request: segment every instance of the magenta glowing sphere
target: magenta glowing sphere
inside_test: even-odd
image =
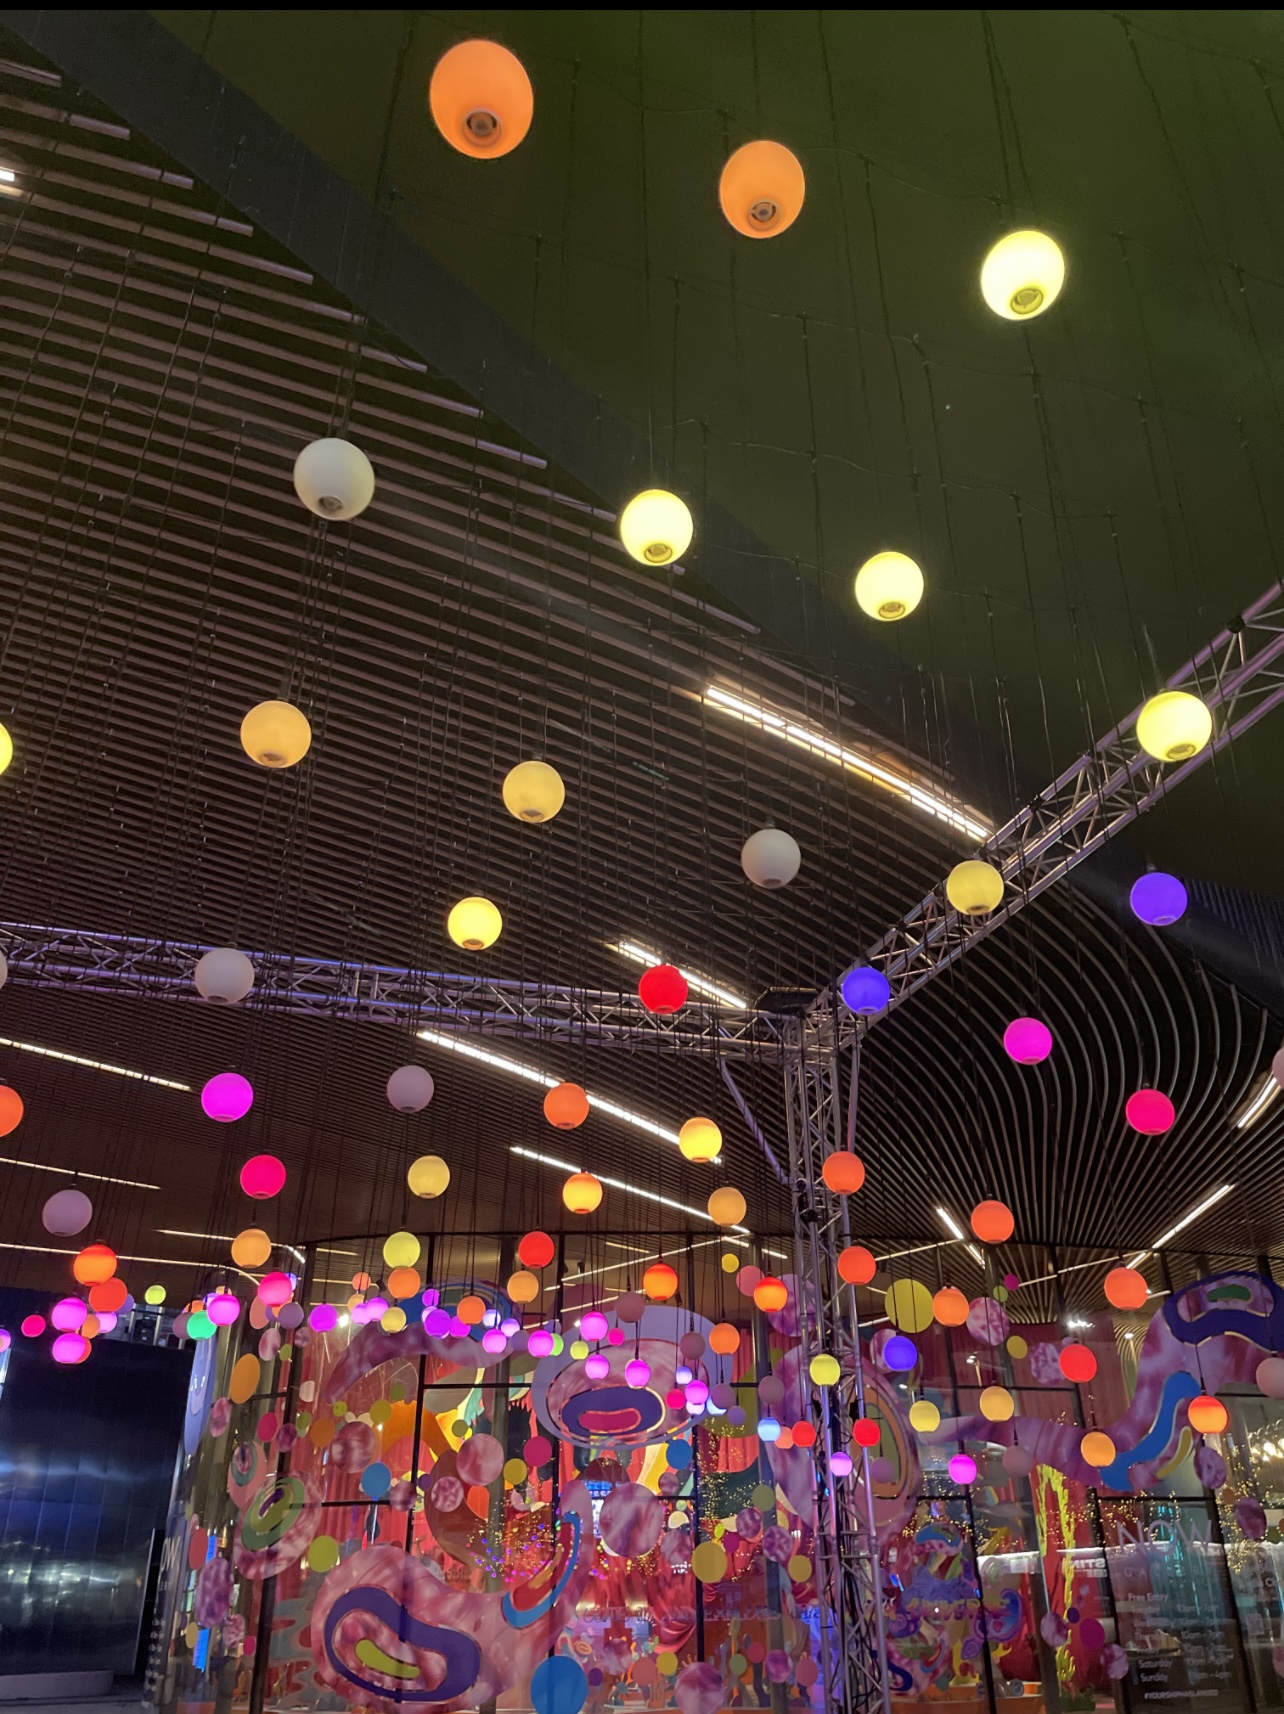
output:
[[[677,1410],[682,1408],[686,1402],[683,1392],[676,1387],[668,1390],[665,1396],[665,1403],[670,1410]]]
[[[337,1326],[338,1318],[338,1311],[334,1305],[322,1303],[313,1306],[308,1315],[308,1323],[313,1330],[323,1332],[332,1330]]]
[[[81,1327],[89,1313],[88,1306],[83,1300],[75,1297],[67,1297],[55,1304],[50,1314],[50,1320],[54,1328],[61,1332],[74,1332]]]
[[[840,1477],[850,1475],[853,1468],[853,1461],[850,1455],[843,1451],[835,1451],[830,1457],[830,1468],[833,1475]]]
[[[612,1346],[621,1346],[625,1341],[625,1336],[624,1331],[621,1327],[610,1328],[607,1334],[607,1343]]]
[[[259,1154],[246,1161],[240,1171],[240,1185],[245,1194],[256,1199],[267,1199],[277,1195],[286,1183],[286,1170],[283,1163],[276,1157],[270,1154]],[[231,1115],[232,1118],[240,1117],[240,1113]]]
[[[951,1457],[948,1468],[951,1479],[959,1485],[968,1485],[977,1478],[977,1466],[974,1459],[966,1453],[958,1453]]]
[[[240,1302],[234,1294],[223,1292],[216,1292],[206,1299],[206,1312],[213,1323],[217,1326],[231,1326],[237,1319],[240,1312]]]
[[[520,1322],[514,1317],[508,1315],[499,1325],[500,1331],[509,1339],[513,1338],[520,1330]]]
[[[609,1360],[603,1353],[593,1353],[583,1361],[585,1373],[591,1380],[603,1380],[608,1376],[610,1368]]]
[[[47,1324],[44,1317],[37,1314],[32,1314],[25,1317],[20,1324],[20,1329],[23,1335],[28,1338],[37,1338],[44,1332]]]
[[[429,1309],[423,1320],[424,1331],[431,1337],[444,1338],[451,1332],[451,1319],[447,1311],[439,1307],[434,1307]]]
[[[427,1287],[422,1294],[421,1300],[426,1309],[431,1309],[437,1307],[440,1301],[440,1293],[439,1288]]]
[[[535,1328],[528,1336],[527,1348],[530,1354],[538,1358],[543,1358],[552,1354],[554,1345],[554,1337],[550,1330],[542,1328]]]
[[[271,1272],[263,1276],[258,1287],[258,1296],[262,1303],[271,1308],[278,1308],[288,1302],[293,1292],[293,1285],[289,1275],[281,1272]]]
[[[67,1365],[79,1363],[88,1354],[88,1341],[74,1331],[63,1331],[53,1342],[52,1355],[55,1362]]]
[[[639,1357],[635,1357],[626,1363],[624,1372],[626,1381],[629,1386],[635,1389],[645,1387],[649,1381],[651,1376],[650,1364],[645,1360]]]
[[[101,1311],[95,1312],[99,1325],[99,1334],[109,1333],[114,1330],[118,1322],[118,1314],[113,1311]],[[0,1350],[5,1348],[0,1344]]]
[[[703,1407],[709,1400],[709,1386],[703,1381],[694,1379],[686,1385],[684,1396],[688,1404],[695,1404]]]
[[[1175,1109],[1169,1098],[1157,1090],[1142,1088],[1129,1097],[1126,1104],[1125,1113],[1128,1124],[1142,1135],[1162,1135],[1170,1129],[1175,1121]]]
[[[492,1354],[502,1354],[507,1348],[507,1338],[499,1328],[491,1328],[484,1333],[481,1342],[484,1350]]]
[[[389,1307],[389,1301],[382,1295],[376,1295],[368,1300],[366,1306],[368,1319],[373,1320],[380,1319],[387,1311]]]
[[[472,1331],[471,1324],[465,1321],[457,1315],[450,1317],[450,1333],[457,1338],[466,1338],[470,1336]]]
[[[1012,1021],[1005,1030],[1003,1038],[1004,1050],[1015,1063],[1025,1065],[1040,1063],[1051,1054],[1053,1043],[1051,1032],[1040,1020],[1029,1017],[1020,1017]]]
[[[232,1122],[240,1119],[248,1112],[253,1101],[253,1090],[248,1080],[237,1072],[224,1072],[215,1075],[204,1086],[201,1092],[201,1104],[207,1116],[220,1122]]]
[[[7,1329],[0,1328],[0,1355],[8,1350],[12,1343],[12,1337]]]
[[[1134,883],[1130,893],[1130,905],[1133,912],[1141,921],[1156,927],[1170,925],[1183,917],[1188,905],[1188,891],[1179,879],[1166,873],[1155,871],[1142,876]]]
[[[350,1314],[351,1323],[360,1327],[366,1325],[371,1318],[369,1313],[368,1306],[364,1303],[359,1303],[351,1307]]]
[[[608,1330],[607,1318],[600,1311],[592,1310],[582,1316],[579,1324],[580,1332],[586,1340],[596,1342],[605,1338]]]

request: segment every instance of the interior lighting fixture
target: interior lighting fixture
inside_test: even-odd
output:
[[[1008,233],[993,245],[984,259],[980,280],[982,296],[993,312],[1004,319],[1014,321],[1028,320],[1044,312],[1059,296],[1065,280],[1065,259],[1060,247],[1050,236],[1037,230],[1025,229]]]
[[[603,1185],[608,1186],[712,1224],[717,1224],[707,1211],[691,1207],[644,1188],[615,1179],[597,1172],[593,1176]],[[581,1174],[585,1169],[574,1164],[513,1144],[509,1150],[516,1155],[533,1160],[566,1174]],[[747,1228],[737,1224],[733,1229],[747,1236]]]
[[[938,1205],[935,1211],[939,1220],[957,1241],[961,1242],[968,1253],[979,1266],[984,1267],[984,1259],[978,1249],[968,1240],[961,1226],[948,1210]]]
[[[475,159],[501,158],[519,145],[527,134],[533,118],[534,96],[530,79],[519,59],[501,44],[481,38],[458,42],[437,60],[429,84],[429,108],[442,137],[456,150]]]
[[[13,169],[0,168],[0,183],[8,184],[12,184],[16,182],[16,175]]]
[[[1234,1120],[1235,1128],[1241,1130],[1247,1129],[1259,1120],[1280,1094],[1280,1086],[1272,1073],[1268,1072],[1256,1091]]]
[[[185,1083],[48,1047],[0,1036],[0,1046],[9,1048],[81,1067],[124,1077],[181,1092],[191,1092],[191,1086]]]
[[[694,528],[691,511],[679,497],[665,490],[656,488],[644,490],[633,497],[620,514],[618,527],[622,543],[631,557],[643,565],[654,568],[669,564],[681,558],[691,544]]]
[[[742,235],[757,239],[771,238],[785,231],[799,217],[805,198],[805,173],[796,156],[781,143],[760,138],[746,143],[733,152],[725,163],[719,180],[719,203],[726,219]]]
[[[702,974],[679,967],[681,974],[690,988],[720,1002],[733,1010],[744,1011],[749,1009],[749,1002]],[[648,949],[633,941],[625,940],[614,943],[607,943],[608,948],[630,961],[648,968],[670,962],[660,952]]]
[[[1159,761],[1173,763],[1187,760],[1204,749],[1212,734],[1212,714],[1200,698],[1187,692],[1170,690],[1152,696],[1143,706],[1136,720],[1136,738],[1142,749]]]
[[[70,1178],[93,1180],[94,1182],[117,1184],[129,1187],[155,1191],[161,1189],[159,1185],[111,1175],[100,1174],[82,1169],[68,1168],[41,1163],[19,1158],[0,1156],[0,1164],[51,1173]]]
[[[562,1079],[442,1032],[424,1029],[418,1032],[418,1038],[546,1089],[555,1088]],[[587,1097],[591,1107],[668,1143],[678,1144],[678,1133],[646,1117],[589,1092]]]
[[[896,551],[883,551],[869,558],[856,573],[854,590],[857,603],[866,615],[881,622],[894,622],[912,613],[920,602],[924,588],[923,574],[917,563],[907,555]]]
[[[1226,1183],[1213,1192],[1181,1218],[1167,1231],[1153,1243],[1150,1249],[1141,1251],[1126,1264],[1134,1269],[1152,1253],[1161,1250],[1175,1237],[1227,1196],[1234,1188],[1233,1183]]]
[[[705,689],[703,700],[752,726],[776,734],[797,747],[856,774],[956,830],[975,843],[983,843],[994,830],[986,823],[959,808],[929,787],[878,762],[871,754],[838,744],[818,729],[712,684]]]
[[[231,1242],[234,1235],[205,1233],[178,1229],[162,1229],[156,1229],[160,1235],[178,1236],[202,1240],[222,1241]]]

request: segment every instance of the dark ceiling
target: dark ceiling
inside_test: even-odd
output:
[[[229,193],[100,98],[130,74],[109,39],[146,40],[139,14],[10,14],[0,147],[19,184],[0,210],[6,511],[0,542],[7,714],[19,751],[0,800],[7,920],[440,969],[460,960],[441,927],[454,897],[487,890],[507,916],[487,973],[608,990],[634,979],[609,943],[629,934],[753,997],[824,984],[966,851],[964,842],[852,777],[720,717],[699,694],[719,682],[891,757],[997,816],[1115,720],[1273,578],[1279,432],[1266,364],[1274,307],[1268,202],[1218,204],[1250,119],[1209,109],[1192,164],[1189,112],[1244,77],[1270,115],[1271,71],[1169,36],[1168,15],[832,14],[466,14],[160,13],[163,22],[380,206],[562,372],[549,395],[482,373],[467,387],[461,350],[414,347],[254,217],[273,197],[265,165],[199,109],[231,161]],[[936,1235],[935,1207],[1000,1193],[1037,1242],[1141,1246],[1223,1180],[1239,1188],[1200,1229],[1204,1241],[1250,1251],[1284,1241],[1275,1207],[1284,1121],[1233,1127],[1278,1042],[1279,1023],[1169,939],[1120,926],[1118,880],[1153,859],[1234,888],[1280,889],[1270,720],[1149,816],[1087,890],[1058,888],[874,1032],[866,1052],[859,1143],[871,1166],[866,1231]],[[193,1083],[236,1063],[262,1095],[231,1139],[181,1094],[8,1052],[4,1072],[29,1099],[12,1155],[159,1185],[102,1189],[99,1212],[122,1253],[214,1259],[222,1249],[157,1234],[234,1231],[252,1215],[234,1185],[241,1158],[269,1146],[292,1168],[280,1221],[302,1239],[378,1230],[407,1217],[404,1163],[432,1147],[451,1158],[456,1188],[431,1218],[459,1230],[557,1218],[558,1175],[510,1151],[545,1148],[686,1204],[703,1204],[708,1178],[609,1119],[552,1143],[531,1088],[419,1046],[441,1089],[421,1120],[390,1115],[381,1082],[413,1048],[396,1029],[33,990],[16,977],[0,1000],[5,1035]],[[784,1230],[788,1210],[707,1055],[535,1037],[511,1048],[669,1125],[713,1109],[759,1232]],[[537,127],[510,161],[477,168],[444,148],[422,110],[427,69],[467,22],[514,45],[536,78]],[[1005,222],[1006,172],[1014,204],[1062,236],[1073,262],[1064,311],[1014,335],[973,304],[976,257]],[[758,130],[757,116],[807,159],[810,198],[795,241],[737,246],[711,198],[724,147]],[[644,574],[619,551],[612,522],[634,467],[607,468],[633,426],[692,496],[701,538],[681,575]],[[289,466],[307,439],[342,430],[366,448],[379,474],[375,504],[352,526],[318,526],[293,498]],[[911,547],[929,572],[924,610],[890,637],[863,632],[850,608],[850,567],[883,542]],[[250,702],[280,693],[308,707],[318,740],[297,774],[264,777],[240,755],[235,728]],[[497,803],[505,768],[538,749],[567,776],[568,810],[547,830],[521,829]],[[753,893],[735,861],[744,834],[770,818],[792,829],[806,853],[800,880],[779,896]],[[1125,1130],[1120,1102],[1142,1080],[1171,1091],[1182,1119],[1159,1148]],[[1046,1016],[1059,1042],[1054,1063],[1018,1073],[997,1046],[1016,1009]],[[6,1243],[37,1242],[46,1173],[12,1172],[0,1219]],[[750,1057],[735,1070],[771,1136],[782,1128],[778,1073]],[[611,1223],[649,1243],[682,1217],[615,1199]],[[206,87],[147,84],[138,101],[182,108]],[[394,300],[393,260],[366,258],[373,299]],[[443,329],[468,311],[426,271]],[[66,17],[80,36],[63,59],[48,40]],[[325,199],[304,212],[318,232],[339,218]]]

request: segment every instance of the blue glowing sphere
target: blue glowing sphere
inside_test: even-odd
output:
[[[1130,892],[1130,905],[1135,915],[1142,921],[1153,926],[1166,926],[1179,920],[1186,911],[1188,903],[1187,890],[1180,880],[1167,873],[1156,871],[1145,874],[1136,881]]]
[[[874,1014],[885,1008],[889,1002],[891,992],[889,983],[881,971],[871,966],[856,966],[841,979],[840,990],[843,1001],[851,1012],[862,1015]]]
[[[903,1334],[896,1334],[887,1340],[882,1353],[883,1361],[888,1369],[895,1372],[904,1372],[913,1369],[918,1359],[918,1352],[913,1340]]]
[[[781,1433],[781,1425],[778,1420],[770,1416],[761,1416],[758,1423],[758,1436],[763,1442],[773,1443],[778,1440]]]

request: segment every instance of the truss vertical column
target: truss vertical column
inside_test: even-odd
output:
[[[838,1050],[820,1049],[802,1019],[785,1045],[784,1064],[788,1142],[804,1385],[809,1360],[823,1350],[836,1356],[843,1372],[837,1385],[819,1389],[821,1455],[818,1460],[816,1564],[825,1706],[849,1714],[890,1714],[880,1566],[874,1519],[874,1493],[867,1448],[851,1478],[834,1480],[829,1473],[830,1452],[846,1448],[851,1414],[865,1414],[865,1391],[854,1292],[843,1283],[837,1269],[838,1252],[848,1242],[845,1202],[827,1191],[821,1172],[826,1154],[843,1145],[845,1130]]]

